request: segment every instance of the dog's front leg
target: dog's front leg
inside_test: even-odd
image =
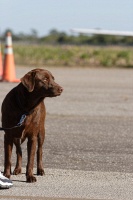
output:
[[[17,175],[21,173],[22,169],[21,170],[22,162],[22,155],[21,144],[21,140],[18,138],[14,138],[14,140],[13,141],[16,147],[16,151],[17,157],[16,166],[13,172],[14,175]]]
[[[37,138],[35,135],[34,137],[30,138],[28,138],[27,146],[28,160],[26,172],[26,176],[27,182],[36,182],[36,179],[33,175],[33,170],[34,160],[36,148]]]
[[[13,145],[13,139],[10,134],[11,133],[6,133],[8,134],[7,136],[5,132],[4,141],[4,148],[5,156],[4,160],[5,158],[4,163],[4,176],[7,176],[5,177],[10,178],[11,172],[11,157]]]
[[[39,175],[43,176],[45,173],[43,168],[42,155],[42,147],[44,142],[45,132],[44,127],[40,132],[38,136],[38,143],[37,158],[37,175]]]

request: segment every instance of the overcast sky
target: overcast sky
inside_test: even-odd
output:
[[[113,30],[133,31],[133,0],[0,0],[0,32],[4,32],[8,28],[12,29],[16,34],[21,32],[26,33],[30,33],[32,29],[36,29],[40,36],[48,34],[51,29],[55,29],[69,33],[71,28],[99,28]]]

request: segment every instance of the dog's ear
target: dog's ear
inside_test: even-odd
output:
[[[34,90],[35,82],[35,78],[36,72],[30,71],[32,72],[27,73],[25,76],[20,79],[22,83],[27,89],[30,93],[31,92]]]

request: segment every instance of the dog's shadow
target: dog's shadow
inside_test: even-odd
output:
[[[18,182],[27,183],[25,179],[25,181],[19,180],[10,179],[14,182]]]

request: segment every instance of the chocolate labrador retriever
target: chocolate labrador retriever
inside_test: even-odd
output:
[[[4,174],[6,177],[10,178],[11,170],[11,158],[13,143],[15,144],[16,148],[17,159],[16,166],[14,170],[13,174],[17,175],[17,174],[21,173],[22,153],[21,148],[21,144],[25,141],[26,137],[28,139],[27,146],[27,156],[28,158],[26,172],[26,178],[27,182],[36,182],[36,178],[33,175],[33,171],[34,159],[36,150],[36,146],[38,143],[37,156],[37,175],[44,175],[44,171],[42,161],[42,146],[44,141],[45,133],[45,129],[44,124],[46,112],[45,107],[43,100],[47,97],[54,97],[58,96],[63,92],[63,88],[56,83],[55,83],[53,75],[49,71],[42,69],[34,69],[26,74],[22,79],[21,77],[21,83],[10,91],[6,96],[2,104],[2,127],[5,127],[4,146],[5,153]],[[22,125],[19,126],[14,126],[19,123],[18,122]]]

